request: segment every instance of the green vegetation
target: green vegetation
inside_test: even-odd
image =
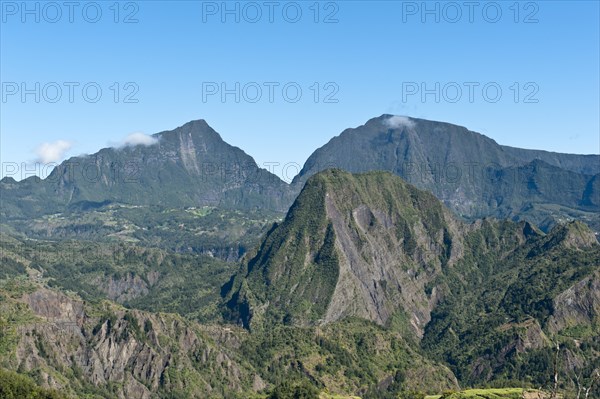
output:
[[[490,377],[505,384],[530,387],[547,386],[552,379],[553,355],[549,337],[572,347],[568,354],[592,363],[589,367],[600,366],[600,358],[593,356],[589,349],[598,345],[597,339],[589,334],[581,334],[577,337],[586,344],[587,352],[573,345],[573,339],[559,336],[552,337],[547,329],[550,316],[554,313],[553,298],[597,270],[597,262],[600,257],[600,249],[597,245],[586,251],[567,247],[568,235],[580,235],[579,226],[575,224],[564,228],[557,228],[547,236],[537,236],[510,253],[504,245],[509,239],[503,232],[494,240],[485,243],[496,248],[492,257],[473,252],[473,256],[468,256],[438,283],[447,285],[451,294],[433,311],[431,323],[427,327],[422,346],[429,355],[446,361],[460,380],[469,385],[478,385],[490,383]],[[467,238],[475,248],[481,248],[486,239],[477,232]],[[579,326],[579,332],[589,331],[590,326]],[[578,329],[571,328],[562,335],[569,334]],[[572,384],[571,380],[563,380],[563,384]]]
[[[148,206],[132,206],[111,203],[91,210],[72,209],[61,213],[41,216],[36,218],[11,220],[10,224],[17,231],[29,238],[47,241],[84,240],[114,245],[121,243],[132,243],[137,245],[163,249],[180,253],[207,254],[228,261],[235,261],[248,250],[256,245],[260,237],[271,224],[282,217],[282,213],[263,210],[240,211],[213,207],[204,207],[170,208],[156,205]]]
[[[4,399],[66,399],[67,397],[56,391],[39,387],[32,379],[12,371],[0,368],[0,397]]]
[[[523,395],[524,389],[520,388],[508,388],[504,389],[471,389],[453,393],[447,393],[440,396],[440,399],[522,399]]]
[[[559,371],[558,391],[569,394],[576,390],[576,381],[589,387],[595,369],[600,368],[600,342],[597,291],[600,284],[600,248],[592,232],[582,223],[567,223],[546,234],[528,223],[486,219],[469,226],[453,217],[432,195],[414,188],[390,173],[374,172],[356,176],[334,169],[311,178],[284,220],[265,231],[264,240],[238,264],[184,251],[188,238],[210,225],[215,229],[203,236],[218,241],[218,229],[228,230],[223,240],[259,233],[270,224],[267,217],[209,206],[194,208],[160,208],[111,206],[77,214],[98,217],[104,227],[127,220],[155,231],[142,240],[144,228],[129,229],[126,240],[92,242],[99,229],[87,236],[84,228],[75,240],[50,241],[23,237],[13,231],[0,234],[0,367],[15,370],[35,385],[56,381],[71,395],[91,398],[124,396],[127,389],[146,389],[159,398],[298,398],[341,399],[352,393],[364,399],[423,399],[426,394],[445,392],[435,399],[520,399],[525,388],[552,389],[554,367]],[[194,232],[175,239],[181,218],[187,218]],[[348,258],[354,275],[339,284]],[[342,315],[328,313],[334,300]],[[488,388],[456,392],[459,386]],[[157,248],[150,248],[151,237],[160,237]],[[72,220],[54,221],[68,229]],[[94,379],[97,375],[109,376],[106,383]],[[600,395],[596,384],[589,395]]]
[[[126,306],[152,311],[175,312],[200,321],[214,321],[220,317],[218,306],[220,299],[218,288],[225,283],[236,267],[236,265],[206,256],[196,256],[180,254],[123,243],[95,243],[79,240],[67,240],[58,242],[14,239],[10,240],[3,233],[0,237],[4,237],[2,256],[6,261],[0,267],[0,275],[25,276],[28,269],[40,281],[45,281],[49,286],[76,292],[88,301],[99,301],[106,298],[119,302]]]
[[[319,399],[319,390],[314,385],[309,382],[304,380],[305,381],[293,382],[286,381],[277,385],[267,397],[267,399]]]
[[[366,399],[377,398],[384,391],[388,394],[397,394],[407,390],[426,391],[440,391],[452,386],[449,371],[437,364],[424,358],[407,343],[399,333],[377,326],[373,323],[358,319],[351,319],[321,327],[302,328],[282,325],[252,333],[241,347],[241,354],[271,383],[276,385],[286,381],[297,381],[308,377],[314,386],[321,389],[326,388],[333,392],[367,392],[362,396]],[[382,388],[378,383],[384,379],[394,382]]]

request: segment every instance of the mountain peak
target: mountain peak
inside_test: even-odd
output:
[[[193,131],[208,129],[215,131],[214,130],[204,119],[196,119],[198,120],[193,120],[188,122],[177,128],[174,130],[181,129],[185,129]]]
[[[159,141],[154,145],[128,146],[126,151],[112,148],[103,149],[94,154],[69,159],[54,169],[49,177],[41,184],[35,185],[31,192],[24,189],[26,182],[40,180],[36,176],[25,180],[18,185],[24,190],[14,190],[6,199],[22,212],[56,212],[80,202],[90,201],[100,203],[107,201],[129,204],[177,207],[188,206],[218,206],[223,208],[285,210],[291,201],[291,193],[285,182],[257,165],[253,158],[237,147],[230,145],[203,119],[191,121],[170,131],[163,131],[152,136]],[[37,204],[34,208],[22,198],[28,198]]]
[[[18,182],[15,179],[9,176],[6,176],[0,180],[0,183],[5,184],[15,184]]]
[[[432,276],[434,270],[440,270],[444,263],[452,263],[457,254],[452,246],[452,237],[458,235],[459,224],[433,195],[417,189],[391,173],[382,171],[353,174],[337,169],[328,169],[311,177],[290,209],[284,221],[268,233],[260,247],[246,259],[245,268],[227,292],[229,318],[242,322],[247,327],[266,316],[296,324],[322,324],[334,322],[349,317],[359,317],[384,326],[400,306],[413,316],[414,333],[421,335],[429,316],[429,299],[422,290],[417,292],[412,288],[425,284],[425,278],[415,279],[415,271],[426,268]]]
[[[549,235],[559,237],[562,244],[567,247],[579,249],[592,247],[599,244],[594,233],[585,223],[578,221],[572,221],[557,226],[551,231]]]
[[[193,120],[182,125],[172,130],[160,132],[153,135],[154,137],[162,139],[173,140],[180,140],[182,136],[195,137],[201,137],[205,139],[209,139],[222,141],[221,136],[203,119],[196,120]]]
[[[325,169],[338,168],[354,173],[361,173],[375,170],[385,170],[401,177],[417,187],[431,192],[459,215],[471,219],[487,216],[508,217],[516,216],[520,219],[528,219],[543,226],[544,231],[563,215],[555,217],[545,209],[546,204],[558,204],[578,211],[597,212],[597,183],[590,177],[598,173],[599,156],[573,155],[512,148],[500,145],[492,139],[459,125],[398,115],[383,114],[369,120],[363,125],[347,129],[311,154],[293,181],[294,186],[300,186],[311,176]],[[539,204],[536,208],[528,205],[532,203]]]

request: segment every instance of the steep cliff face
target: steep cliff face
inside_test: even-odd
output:
[[[147,295],[149,291],[160,279],[160,272],[154,270],[146,273],[145,278],[141,278],[138,274],[128,273],[121,277],[111,276],[100,278],[98,277],[92,280],[91,284],[96,284],[99,288],[106,296],[110,300],[122,303]]]
[[[548,322],[548,328],[552,333],[557,333],[571,327],[587,327],[589,328],[594,327],[598,328],[600,324],[600,260],[598,260],[598,271],[573,285],[563,292],[558,295],[553,301],[554,312]]]
[[[113,397],[146,399],[165,392],[199,398],[222,397],[225,391],[229,392],[244,391],[253,386],[262,387],[260,378],[251,372],[229,353],[228,347],[237,345],[228,336],[232,330],[215,327],[207,328],[188,322],[177,316],[165,314],[155,314],[134,310],[127,310],[107,303],[91,308],[80,300],[55,291],[40,288],[23,296],[22,300],[35,316],[33,320],[18,326],[15,356],[11,360],[15,369],[36,373],[43,384],[64,391],[72,390],[108,392]]]
[[[499,223],[488,221],[467,225],[457,220],[433,195],[417,189],[392,174],[381,172],[352,175],[337,169],[318,174],[308,181],[283,223],[270,232],[258,250],[247,259],[242,271],[225,287],[231,315],[247,326],[252,318],[260,321],[265,315],[294,324],[326,324],[350,317],[359,317],[385,326],[396,313],[400,315],[418,337],[422,336],[433,308],[442,299],[447,288],[437,283],[440,277],[474,249],[466,246],[466,236],[485,234],[484,230],[501,231]],[[539,235],[527,224],[517,225],[508,223],[501,239],[494,242],[493,237],[487,237],[480,251],[487,253],[510,251],[526,240],[527,231]]]
[[[335,247],[338,254],[338,279],[323,319],[326,323],[352,316],[361,317],[384,326],[397,309],[401,309],[408,315],[410,324],[418,335],[422,335],[423,328],[430,319],[429,315],[438,298],[436,293],[426,294],[425,288],[441,271],[442,267],[450,267],[462,252],[462,243],[457,239],[459,226],[448,212],[422,193],[404,186],[392,185],[383,175],[370,180],[359,181],[361,195],[349,196],[347,190],[329,190],[325,198],[326,217],[332,225],[335,236]],[[384,192],[380,198],[373,198],[377,186]],[[385,202],[394,199],[391,207]],[[428,217],[420,217],[426,211]]]

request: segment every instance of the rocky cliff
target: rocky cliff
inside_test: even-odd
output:
[[[260,246],[245,259],[240,270],[222,289],[226,303],[225,317],[255,332],[279,324],[301,327],[334,325],[344,320],[360,319],[370,321],[392,331],[402,331],[402,336],[425,351],[431,359],[443,359],[462,383],[476,385],[503,378],[514,380],[528,378],[545,385],[552,366],[553,341],[559,340],[567,348],[575,342],[579,347],[568,352],[570,363],[590,368],[599,361],[593,336],[598,331],[597,274],[600,263],[600,247],[592,231],[581,222],[562,223],[546,235],[530,223],[483,219],[468,224],[456,218],[432,195],[416,188],[391,173],[375,172],[354,175],[338,170],[328,170],[310,178],[283,222],[269,231]],[[566,365],[565,374],[573,371]]]
[[[417,336],[422,336],[433,308],[444,297],[445,287],[436,283],[446,270],[450,270],[468,253],[473,256],[473,248],[466,247],[466,237],[482,233],[485,228],[497,230],[501,224],[488,221],[469,225],[460,221],[431,194],[420,190],[389,173],[377,172],[355,175],[339,170],[331,170],[318,174],[309,180],[282,224],[270,231],[256,252],[247,257],[241,272],[227,285],[230,310],[247,327],[252,318],[267,314],[294,323],[325,324],[349,317],[359,317],[385,326],[395,313],[401,313]],[[500,250],[510,250],[525,241],[526,231],[538,235],[528,224],[509,224],[500,229],[506,241],[488,245],[480,250],[487,253]]]
[[[230,328],[202,327],[171,314],[155,314],[121,308],[107,302],[91,306],[74,297],[43,288],[36,288],[17,301],[25,304],[32,317],[26,322],[21,322],[16,330],[15,355],[8,360],[13,368],[37,375],[39,383],[66,392],[94,392],[111,397],[147,399],[164,392],[198,398],[221,397],[229,393],[246,391],[252,387],[264,388],[262,380],[251,372],[231,351],[237,341]]]

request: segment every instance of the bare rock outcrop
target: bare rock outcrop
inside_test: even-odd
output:
[[[211,392],[222,389],[224,380],[228,390],[239,391],[251,386],[264,387],[264,382],[243,368],[226,348],[209,337],[214,336],[223,341],[233,341],[228,336],[235,333],[216,326],[208,328],[187,321],[176,315],[154,314],[136,310],[127,310],[108,303],[102,304],[102,311],[96,307],[90,308],[79,299],[62,293],[43,288],[25,295],[22,299],[37,317],[34,321],[20,326],[17,332],[19,337],[15,354],[15,367],[25,371],[38,370],[44,385],[63,390],[83,384],[90,384],[101,388],[109,386],[117,387],[115,395],[120,398],[148,399],[161,390],[184,393],[189,397],[208,398]],[[74,380],[65,380],[64,375],[74,374]]]
[[[597,322],[600,315],[600,270],[594,274],[583,279],[557,296],[553,301],[554,312],[548,321],[548,329],[553,333],[557,333],[566,328],[578,325],[590,325],[596,321]]]

